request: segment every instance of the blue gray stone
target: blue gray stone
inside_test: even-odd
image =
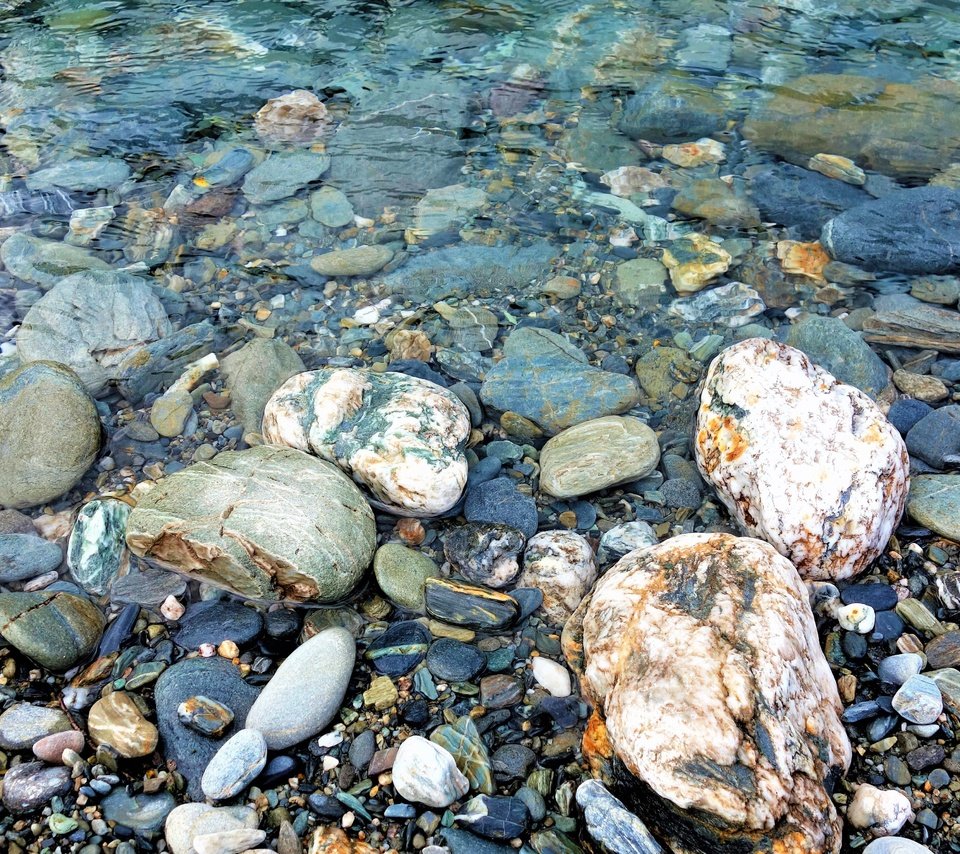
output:
[[[904,653],[886,657],[878,664],[877,673],[881,680],[892,685],[900,686],[912,676],[919,674],[923,668],[923,660],[921,656],[915,653]]]
[[[122,788],[117,787],[101,800],[100,806],[104,819],[124,826],[148,838],[160,832],[167,816],[177,804],[174,796],[168,792],[161,792],[154,794],[140,793],[131,796]]]
[[[929,724],[934,722],[943,710],[943,700],[940,690],[935,681],[928,677],[920,675],[915,675],[908,678],[893,697],[893,707],[901,717],[912,723],[919,724]]]
[[[587,780],[578,787],[576,795],[577,802],[583,810],[590,836],[611,851],[621,854],[664,854],[664,851],[649,832],[643,822],[626,808],[622,802],[611,794],[601,782],[594,780]]]
[[[917,457],[935,468],[942,469],[946,467],[946,458],[960,454],[960,405],[952,404],[934,410],[924,416],[911,427],[906,436],[906,446],[911,456]]]
[[[259,774],[266,764],[267,756],[267,745],[262,733],[251,729],[242,729],[222,744],[205,769],[201,779],[201,788],[206,797],[216,802],[232,798],[244,791]]]
[[[62,560],[62,552],[60,546],[33,534],[7,533],[0,535],[0,584],[30,579],[57,568]]]
[[[532,496],[519,492],[515,480],[505,477],[499,477],[472,487],[467,492],[464,507],[464,515],[468,522],[477,522],[500,523],[521,531],[527,540],[537,532],[538,520],[536,503]]]
[[[331,157],[327,154],[304,151],[273,153],[252,170],[246,173],[242,188],[244,193],[249,200],[259,204],[281,200],[292,196],[301,188],[318,179],[330,167]]]

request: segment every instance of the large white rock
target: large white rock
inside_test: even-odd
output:
[[[869,831],[875,836],[890,836],[896,834],[908,820],[913,822],[914,816],[910,801],[902,792],[895,790],[882,790],[866,783],[858,787],[847,809],[847,820],[855,828]]]
[[[394,787],[399,795],[409,801],[413,801],[437,808],[448,806],[468,791],[469,783],[466,777],[458,770],[453,756],[441,746],[420,736],[411,736],[401,744],[396,756],[392,771]]]
[[[839,382],[798,350],[768,339],[747,339],[724,350],[710,365],[701,396],[695,443],[697,465],[746,534],[766,540],[793,562],[804,578],[840,580],[859,574],[881,553],[901,516],[909,487],[909,461],[904,442],[873,401],[857,389]]]
[[[821,651],[804,584],[793,566],[765,542],[722,534],[688,534],[630,553],[603,575],[564,629],[563,642],[568,661],[581,672],[581,689],[595,709],[584,737],[583,748],[595,774],[616,787],[638,815],[668,841],[675,854],[710,851],[719,854],[760,850],[833,854],[841,847],[841,824],[828,789],[850,763],[851,749],[840,719],[842,708],[834,679]]]
[[[538,533],[529,540],[523,558],[523,572],[517,580],[517,586],[538,588],[543,594],[541,609],[546,620],[556,626],[562,626],[577,607],[597,577],[597,570],[592,549],[587,541],[580,535],[571,531],[554,530]]]
[[[328,368],[294,375],[277,390],[266,405],[262,431],[265,441],[308,451],[336,464],[372,493],[379,508],[402,515],[433,516],[446,512],[458,502],[465,486],[468,466],[463,452],[471,431],[469,413],[457,397],[434,383],[398,373],[377,373],[362,369]]]

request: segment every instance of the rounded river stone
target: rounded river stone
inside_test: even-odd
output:
[[[94,650],[101,638],[104,627],[104,618],[98,608],[86,598],[63,592],[16,592],[0,593],[0,633],[6,641],[40,665],[54,671],[65,671]]]
[[[372,662],[378,673],[396,677],[406,674],[424,659],[430,640],[430,634],[420,623],[411,620],[393,624],[370,644],[364,657]]]
[[[183,573],[252,599],[336,602],[352,591],[369,565],[376,546],[376,530],[372,511],[355,485],[337,467],[292,448],[261,446],[242,451],[221,453],[209,462],[197,463],[165,479],[139,501],[127,524],[127,544],[137,554],[166,564]]]
[[[250,642],[259,634],[263,624],[263,619],[257,611],[238,602],[213,600],[190,604],[180,622],[180,628],[174,636],[176,643],[187,649],[197,649],[203,642],[218,645],[225,640],[230,640],[242,646]]]

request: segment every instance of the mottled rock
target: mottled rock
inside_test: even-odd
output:
[[[328,154],[309,151],[274,152],[250,171],[246,173],[242,187],[243,193],[252,203],[263,204],[282,200],[294,195],[299,189],[317,180],[329,168],[331,159]]]
[[[38,741],[50,735],[70,730],[70,721],[66,714],[60,710],[26,703],[15,703],[0,715],[0,748],[7,750],[28,750]]]
[[[535,534],[538,526],[538,519],[536,501],[532,496],[519,490],[516,481],[508,477],[498,477],[473,485],[468,489],[463,511],[464,515],[468,522],[481,522],[506,525],[519,531],[528,538]]]
[[[558,498],[572,498],[645,477],[655,469],[661,456],[656,433],[638,418],[610,416],[579,424],[566,430],[551,438],[542,448],[540,458],[540,487],[546,493]]]
[[[331,124],[326,107],[315,94],[307,90],[297,89],[267,101],[257,112],[254,117],[254,127],[259,137],[265,141],[284,143],[310,143],[322,137],[330,128]]]
[[[894,695],[892,702],[894,710],[902,717],[911,723],[923,725],[934,723],[943,710],[943,701],[941,692],[936,682],[927,676],[915,675],[907,679]]]
[[[504,628],[515,622],[519,615],[519,607],[514,599],[502,593],[466,583],[440,578],[427,578],[425,585],[425,601],[427,613],[434,618],[453,625],[484,630],[492,630]]]
[[[601,566],[609,565],[635,549],[657,544],[658,540],[655,532],[648,522],[636,521],[623,523],[612,528],[602,535],[597,553],[597,563]]]
[[[921,475],[912,479],[910,487],[908,510],[910,517],[919,523],[941,535],[953,539],[960,539],[960,476],[952,475]]]
[[[629,811],[622,802],[611,794],[602,783],[596,780],[587,780],[580,784],[576,793],[576,800],[583,810],[588,832],[594,839],[610,850],[627,854],[662,854],[663,850],[652,836],[643,822]]]
[[[72,789],[71,771],[67,767],[47,767],[41,762],[25,762],[7,771],[3,778],[3,804],[13,814],[32,812],[47,805],[53,797],[67,795]]]
[[[58,544],[41,538],[34,533],[0,533],[0,584],[31,579],[58,568],[63,558],[63,554]]]
[[[797,566],[803,577],[834,580],[852,577],[862,571],[884,548],[903,511],[908,485],[908,457],[902,439],[873,402],[860,391],[841,383],[794,348],[764,339],[749,339],[724,350],[711,364],[703,389],[697,422],[696,459],[700,470],[746,533],[766,539]]]
[[[77,484],[94,461],[99,450],[102,430],[95,404],[76,374],[65,366],[48,362],[31,362],[0,378],[0,504],[10,508],[32,507],[53,500]]]
[[[912,821],[915,817],[908,798],[901,792],[893,790],[883,791],[871,785],[862,784],[857,789],[852,800],[848,806],[846,815],[849,823],[855,828],[868,831],[875,836],[890,836],[896,834],[907,821]]]
[[[18,351],[23,362],[46,360],[62,363],[75,371],[92,395],[98,395],[106,389],[107,384],[119,377],[119,366],[127,351],[164,337],[173,331],[163,305],[146,280],[127,273],[111,271],[92,271],[74,274],[58,280],[56,285],[29,309],[17,336]]]
[[[131,511],[130,506],[118,500],[106,499],[96,499],[85,504],[81,509],[76,520],[68,542],[67,561],[72,578],[88,592],[98,595],[106,593],[114,580],[128,571],[129,563],[125,542],[126,523]]]
[[[490,760],[485,743],[481,737],[473,720],[469,715],[463,715],[453,724],[444,724],[434,729],[429,739],[443,748],[453,756],[457,767],[467,779],[471,790],[491,794],[495,792],[495,787]]]
[[[377,854],[378,850],[361,840],[349,838],[339,827],[321,826],[314,830],[307,847],[307,854]]]
[[[149,755],[156,748],[158,741],[158,729],[146,719],[134,695],[123,691],[115,691],[98,700],[90,709],[87,722],[88,734],[95,745],[110,744],[123,758],[135,758]]]
[[[632,808],[674,847],[724,853],[778,844],[795,851],[839,852],[841,823],[824,782],[847,768],[852,752],[840,719],[841,705],[834,679],[820,649],[815,623],[806,601],[806,590],[794,567],[764,542],[721,534],[688,534],[628,555],[603,576],[566,627],[563,644],[569,661],[582,670],[581,688],[596,709],[584,739],[584,750],[596,775],[622,783]]]
[[[455,821],[468,824],[473,832],[490,839],[511,839],[520,837],[527,829],[530,823],[530,813],[526,806],[519,798],[504,796],[492,796],[481,794],[472,798],[462,806],[455,816]]]
[[[91,653],[96,647],[103,633],[104,619],[98,608],[86,598],[68,593],[46,591],[32,592],[0,593],[0,634],[9,643],[42,666],[55,671],[64,671]]]
[[[239,452],[222,452],[209,462],[197,463],[163,480],[141,499],[127,522],[127,544],[134,553],[171,566],[178,571],[251,598],[330,602],[339,601],[357,584],[370,562],[375,548],[375,527],[372,513],[358,489],[334,466],[294,449],[262,446]]]
[[[400,746],[392,770],[393,784],[398,794],[403,798],[437,808],[446,807],[468,791],[469,785],[467,778],[458,770],[452,755],[441,746],[420,736],[410,736]]]
[[[425,614],[424,587],[427,578],[439,575],[439,569],[430,557],[425,554],[398,543],[386,543],[377,550],[373,562],[374,573],[381,590],[388,599],[401,609]]]
[[[207,766],[201,778],[201,787],[207,798],[216,801],[227,800],[241,793],[259,774],[266,764],[267,756],[267,745],[262,733],[251,729],[242,729],[224,743]]]
[[[286,381],[268,402],[264,415],[263,430],[265,441],[309,451],[336,464],[369,490],[383,508],[407,515],[436,515],[448,511],[459,499],[466,483],[467,463],[463,452],[470,433],[469,413],[457,397],[434,383],[398,373],[379,374],[362,369],[327,369],[299,374]]]
[[[187,803],[176,807],[168,814],[164,826],[164,835],[169,849],[175,854],[199,854],[199,850],[194,848],[194,840],[201,836],[209,836],[243,829],[248,830],[256,830],[259,821],[256,811],[247,807],[214,807],[205,803]]]
[[[282,750],[318,733],[330,722],[339,709],[352,674],[356,653],[354,637],[344,629],[334,627],[318,633],[293,651],[282,663],[257,699],[246,718],[245,728],[261,731],[270,750]]]
[[[66,277],[85,271],[105,272],[110,270],[109,265],[91,251],[65,243],[41,239],[25,232],[18,232],[6,239],[0,246],[0,257],[7,271],[27,283],[38,286],[43,290],[49,290]]]
[[[702,291],[691,297],[680,297],[669,304],[668,313],[697,324],[719,324],[732,328],[739,328],[751,322],[753,318],[762,313],[767,308],[758,292],[739,281],[730,283]]]
[[[304,365],[298,354],[282,340],[256,338],[239,350],[226,356],[221,362],[221,371],[225,380],[225,385],[231,392],[231,407],[247,432],[260,432],[264,408],[272,395],[288,378],[304,370]]]
[[[365,245],[352,248],[335,250],[314,256],[310,262],[311,268],[319,274],[332,277],[347,276],[368,276],[378,272],[393,259],[394,252],[388,247],[380,245]]]
[[[507,586],[514,580],[520,569],[518,558],[526,540],[521,532],[507,525],[479,522],[470,522],[451,531],[444,540],[444,554],[453,568],[470,581],[496,589]]]
[[[542,611],[547,621],[556,626],[562,626],[579,605],[597,577],[597,570],[592,549],[583,536],[571,531],[544,531],[531,538],[523,555],[523,571],[518,581],[521,586],[536,588],[543,593]]]
[[[678,293],[683,296],[695,293],[701,290],[714,279],[728,269],[732,260],[730,254],[717,243],[704,234],[694,233],[674,241],[663,250],[662,261],[669,271],[671,282]]]

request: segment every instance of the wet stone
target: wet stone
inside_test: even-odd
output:
[[[88,732],[95,745],[109,744],[124,758],[135,758],[149,755],[156,748],[158,740],[158,730],[153,724],[146,720],[135,695],[122,691],[116,691],[99,699],[90,709],[87,722]]]
[[[538,523],[536,503],[532,496],[520,492],[512,478],[498,477],[491,480],[473,485],[468,489],[464,509],[464,515],[468,522],[500,523],[519,530],[527,539],[536,534]]]
[[[430,643],[430,633],[417,621],[403,621],[392,625],[371,643],[365,655],[379,673],[395,677],[406,674],[423,661]]]
[[[92,500],[82,507],[72,530],[67,551],[67,560],[71,575],[76,582],[88,592],[102,596],[109,588],[114,579],[126,569],[127,554],[125,543],[126,521],[132,509],[126,504],[115,500]]]
[[[957,667],[960,663],[960,631],[949,631],[931,640],[924,648],[924,652],[927,657],[928,666],[933,669]]]
[[[470,682],[486,668],[487,659],[476,647],[448,638],[441,638],[431,645],[426,656],[426,664],[431,673],[438,679],[450,682]]]
[[[532,767],[536,764],[537,758],[535,753],[529,748],[523,745],[515,744],[508,744],[500,747],[494,752],[490,760],[492,769],[499,778],[509,779],[518,779],[526,777]]]
[[[883,611],[875,613],[875,623],[871,640],[887,641],[891,640],[895,640],[901,636],[905,630],[905,622],[893,611]]]
[[[490,796],[481,794],[467,801],[456,814],[455,820],[469,825],[472,831],[484,837],[495,839],[511,839],[521,836],[529,826],[531,818],[528,808],[518,797]]]
[[[868,583],[851,585],[841,591],[841,601],[845,604],[851,604],[858,603],[868,605],[876,611],[880,611],[893,609],[898,601],[897,595],[893,588],[885,584],[878,584]]]
[[[52,798],[68,794],[72,789],[70,768],[60,767],[48,767],[40,762],[25,762],[7,771],[3,779],[3,804],[12,813],[28,813],[47,805]]]
[[[26,703],[18,703],[11,706],[0,715],[0,748],[7,750],[26,750],[31,748],[35,742],[49,735],[70,730],[70,722],[66,714],[60,710]]]
[[[50,542],[34,534],[22,533],[0,533],[0,583],[4,584],[31,579],[56,569],[60,565],[63,556],[60,548],[56,543]]]
[[[519,608],[515,600],[505,594],[462,582],[438,578],[427,578],[425,588],[426,612],[436,619],[455,625],[481,630],[494,630],[504,628],[514,623],[519,615]]]
[[[481,705],[488,709],[498,709],[515,705],[522,700],[524,691],[523,683],[517,678],[502,674],[497,674],[481,678],[480,685],[480,697]]]
[[[177,706],[177,717],[182,724],[203,735],[210,737],[220,737],[234,720],[234,714],[232,710],[222,703],[202,695],[196,695],[185,700]]]
[[[149,837],[160,832],[167,816],[177,804],[173,795],[167,792],[130,795],[121,788],[116,788],[100,801],[100,808],[106,821],[111,821],[129,828],[137,833]]]
[[[178,597],[183,594],[186,588],[186,581],[176,573],[155,569],[144,569],[116,580],[111,590],[111,601],[118,603],[130,603],[147,606],[158,606],[170,596]]]
[[[197,649],[203,643],[218,645],[225,640],[229,640],[241,646],[248,644],[260,633],[264,622],[258,612],[237,602],[214,600],[190,604],[180,622],[180,627],[174,636],[177,644],[186,649]]]
[[[363,730],[353,741],[350,746],[349,753],[349,758],[352,765],[357,769],[362,772],[366,769],[370,763],[376,749],[376,737],[372,730]]]
[[[245,729],[238,732],[223,744],[207,766],[201,778],[201,786],[204,793],[211,800],[227,800],[241,793],[259,774],[266,764],[267,756],[267,745],[262,734],[255,730]]]
[[[386,543],[378,549],[374,556],[373,569],[380,590],[399,608],[417,613],[425,613],[424,586],[427,578],[439,575],[439,569],[429,556],[398,543]]]
[[[919,674],[923,667],[923,660],[920,655],[913,653],[904,653],[887,657],[880,662],[877,669],[877,673],[881,680],[889,684],[899,686],[912,676]]]
[[[455,570],[472,582],[496,589],[509,585],[520,571],[519,556],[524,546],[525,538],[521,532],[504,524],[470,522],[448,533],[444,543],[444,555]]]
[[[940,690],[935,682],[927,676],[916,675],[911,677],[902,685],[893,698],[893,707],[901,716],[911,723],[918,724],[927,724],[935,722],[943,710],[943,702]]]
[[[478,731],[475,722],[467,715],[463,715],[453,724],[444,724],[436,728],[430,735],[430,740],[441,746],[453,756],[457,767],[469,782],[470,790],[490,794],[495,791],[489,756],[486,746]]]
[[[104,619],[98,608],[86,598],[67,593],[46,591],[34,593],[0,593],[0,632],[8,643],[39,664],[52,670],[64,671],[91,653],[95,648],[103,633]]]
[[[936,744],[925,744],[907,753],[905,758],[908,765],[914,772],[921,772],[931,768],[942,763],[946,755],[943,746]]]

